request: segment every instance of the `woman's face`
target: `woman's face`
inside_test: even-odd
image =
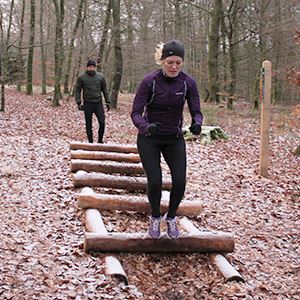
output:
[[[182,68],[183,64],[183,60],[181,57],[177,56],[170,56],[163,60],[162,64],[162,68],[165,74],[170,77],[175,77],[178,75]]]

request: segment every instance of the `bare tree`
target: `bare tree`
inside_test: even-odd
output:
[[[215,0],[214,4],[214,8],[212,9],[211,18],[209,38],[208,64],[209,82],[209,100],[213,102],[219,103],[219,98],[218,93],[219,89],[219,85],[218,78],[219,80],[218,67],[219,43],[219,36],[220,22],[222,10],[222,0]]]
[[[52,102],[53,106],[58,106],[59,104],[59,100],[62,96],[61,89],[62,69],[63,57],[63,32],[64,10],[64,0],[52,0],[54,5],[55,11],[56,22],[55,33],[55,47],[54,51],[55,61],[55,85],[54,96]]]
[[[74,44],[76,35],[82,19],[82,11],[85,0],[79,0],[78,8],[77,12],[77,16],[75,24],[73,29],[68,51],[67,60],[65,71],[64,86],[64,92],[65,94],[69,94],[69,82],[71,67],[73,51],[74,51]]]
[[[97,70],[99,71],[103,71],[103,63],[105,46],[107,43],[108,29],[109,31],[111,15],[112,3],[113,0],[108,0],[107,2],[107,6],[106,11],[104,24],[102,32],[102,35],[99,47],[99,49],[97,57]]]
[[[30,26],[29,41],[29,45],[27,61],[27,74],[26,93],[30,96],[33,92],[33,58],[34,52],[35,32],[35,9],[36,7],[35,0],[31,0],[30,3]]]
[[[22,50],[24,34],[24,25],[25,7],[25,0],[22,0],[21,16],[20,25],[20,33],[18,47],[18,78],[17,87],[16,87],[18,91],[21,91],[22,79],[23,76],[22,75],[23,70],[22,69],[23,61]]]
[[[112,108],[117,108],[117,106],[118,94],[120,89],[122,77],[122,73],[123,63],[121,43],[120,20],[120,0],[114,0],[113,3],[112,9],[113,13],[113,26],[114,54],[114,66],[113,81],[111,94],[110,99]]]
[[[1,63],[0,68],[0,76],[1,92],[0,111],[5,111],[5,85],[7,81],[8,58],[8,51],[10,47],[10,39],[12,23],[12,17],[14,6],[14,0],[12,0],[10,6],[9,17],[6,35],[5,34],[4,30],[3,13],[2,7],[0,5],[0,32],[1,36],[0,63]]]

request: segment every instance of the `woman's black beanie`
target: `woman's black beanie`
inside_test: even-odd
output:
[[[161,61],[169,56],[177,56],[181,57],[184,61],[184,47],[182,43],[180,41],[176,40],[171,40],[167,42],[166,42],[163,47],[162,52]]]

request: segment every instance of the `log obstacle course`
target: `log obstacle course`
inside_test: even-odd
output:
[[[220,232],[203,232],[193,228],[190,221],[189,227],[183,223],[179,225],[186,231],[177,240],[170,240],[164,233],[159,240],[150,239],[147,233],[107,232],[99,210],[108,210],[112,211],[119,210],[133,211],[139,213],[148,213],[150,209],[146,195],[140,196],[126,193],[125,195],[105,193],[95,193],[91,187],[99,187],[132,192],[141,191],[145,194],[147,182],[143,168],[141,164],[137,149],[134,145],[94,144],[70,142],[71,172],[75,172],[73,176],[74,187],[84,187],[78,195],[78,206],[85,209],[86,215],[84,247],[85,252],[110,252],[185,253],[197,252],[202,253],[210,253],[210,259],[216,261],[222,260],[220,253],[234,252],[234,239],[231,234]],[[128,280],[120,262],[115,257],[107,256],[105,260],[106,264],[106,274],[114,276],[127,284]],[[194,217],[200,214],[202,210],[202,202],[197,200],[187,200],[183,199],[178,210],[178,215]],[[163,179],[163,188],[161,204],[162,213],[167,212],[172,180]],[[239,276],[230,276],[221,272],[226,280],[240,280]]]

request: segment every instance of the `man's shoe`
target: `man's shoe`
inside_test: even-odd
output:
[[[161,217],[154,217],[150,216],[149,221],[149,227],[148,232],[151,238],[158,239],[159,239],[161,234],[160,229],[160,227]]]
[[[177,222],[176,217],[172,218],[166,217],[167,229],[167,236],[171,239],[176,239],[178,238],[180,234],[179,230],[177,226]]]

